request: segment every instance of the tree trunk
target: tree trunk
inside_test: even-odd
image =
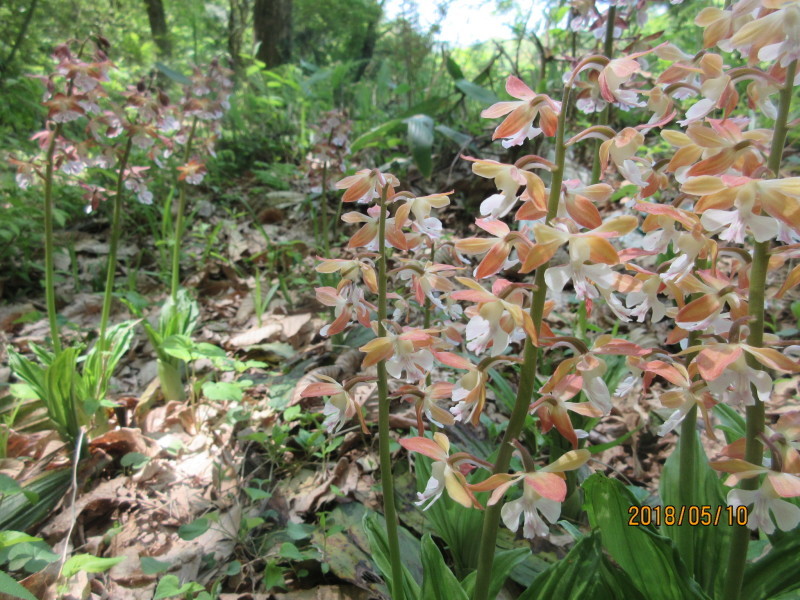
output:
[[[16,39],[8,57],[6,59],[0,66],[0,72],[5,72],[8,67],[13,61],[26,36],[27,32],[37,4],[37,0],[32,0]]]
[[[162,0],[145,0],[146,7],[152,36],[162,56],[167,57],[171,55],[171,46],[164,8]]]
[[[256,57],[265,64],[267,68],[273,68],[289,61],[291,57],[292,37],[292,0],[256,0],[254,6],[254,29],[255,41],[260,44]]]
[[[231,60],[232,67],[237,74],[241,66],[241,53],[243,34],[247,24],[247,17],[249,6],[248,0],[229,0],[228,39],[228,48]]]
[[[360,55],[360,62],[356,72],[354,80],[357,82],[361,80],[373,56],[378,38],[378,26],[383,11],[379,9],[376,13],[373,19],[369,21],[366,32]]]

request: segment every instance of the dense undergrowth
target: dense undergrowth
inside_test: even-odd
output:
[[[411,3],[391,22],[374,1],[276,2],[295,13],[269,12],[262,1],[211,2],[166,14],[167,30],[130,7],[14,0],[0,5],[5,41],[0,69],[2,151],[0,253],[0,591],[16,598],[330,598],[789,598],[800,589],[796,557],[800,488],[796,382],[798,201],[796,134],[797,1],[743,1],[727,6],[690,2],[548,3],[535,20],[530,9],[511,3],[509,40],[452,49],[420,26]],[[295,46],[272,46],[257,30],[268,12],[273,30],[291,31]]]

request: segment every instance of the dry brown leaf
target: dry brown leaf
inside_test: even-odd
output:
[[[298,590],[286,593],[279,593],[271,595],[276,600],[368,600],[373,597],[367,590],[363,590],[355,586],[348,585],[346,586],[320,586],[310,589],[302,590]],[[221,595],[221,600],[226,595]],[[244,595],[244,600],[248,597]]]
[[[151,458],[156,457],[161,452],[161,448],[156,441],[143,435],[141,430],[137,428],[120,428],[108,432],[92,440],[89,445],[90,449],[100,449],[113,456],[120,457],[133,452],[137,452]]]
[[[230,339],[230,345],[236,347],[246,347],[266,341],[271,341],[278,336],[285,340],[290,340],[295,337],[305,324],[311,320],[312,315],[309,313],[302,313],[300,314],[285,316],[271,315],[266,324],[236,335]]]
[[[129,478],[121,476],[110,480],[103,481],[91,491],[78,497],[73,508],[68,506],[41,529],[40,534],[45,537],[63,538],[72,525],[74,513],[76,520],[85,511],[97,514],[107,515],[122,504],[131,504],[136,494],[127,488],[129,484]]]

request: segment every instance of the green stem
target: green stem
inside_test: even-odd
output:
[[[395,505],[394,488],[391,457],[390,453],[388,380],[385,361],[378,361],[379,427],[379,448],[381,479],[385,517],[392,573],[392,600],[403,600],[403,575],[398,536],[398,518]],[[388,184],[383,190],[381,196],[381,209],[379,225],[379,236],[378,311],[378,337],[386,337],[384,322],[387,316],[387,274],[385,238],[385,228],[387,213]]]
[[[431,325],[432,310],[431,301],[425,296],[424,301],[423,310],[424,328],[429,329]],[[431,264],[435,263],[435,250],[436,248],[435,241],[431,238],[430,259]],[[426,385],[430,387],[432,379],[430,371],[426,376]]]
[[[184,219],[184,214],[186,206],[186,184],[184,180],[179,183],[179,202],[175,225],[173,244],[171,283],[171,296],[173,304],[177,305],[177,295],[180,284],[180,260],[181,240],[183,235]],[[184,163],[186,163],[189,159],[197,124],[197,117],[194,117],[188,138],[184,155]]]
[[[689,410],[681,424],[679,442],[679,483],[678,496],[680,506],[689,506],[696,504],[697,464],[697,405]],[[694,574],[694,528],[687,523],[677,525],[675,536],[675,542],[681,556],[690,573]],[[689,333],[688,346],[693,347],[700,343],[700,331],[693,331]],[[698,259],[695,264],[697,269],[708,268],[708,261]],[[694,359],[695,353],[691,353],[687,358],[687,363]],[[696,294],[691,296],[691,300],[697,299],[700,295]]]
[[[681,424],[679,443],[679,481],[678,498],[681,506],[690,506],[696,503],[695,490],[697,458],[697,406],[695,405],[689,410]],[[694,574],[694,529],[690,524],[679,524],[675,534],[675,541],[680,555],[690,574]]]
[[[515,404],[500,446],[494,469],[494,474],[507,472],[514,449],[512,443],[521,433],[533,394],[538,361],[539,349],[532,344],[530,339],[526,338],[523,354],[523,362]],[[486,509],[483,522],[474,595],[472,600],[488,600],[490,583],[502,502],[498,502]],[[566,86],[559,116],[555,144],[556,150],[555,165],[553,169],[548,204],[547,223],[556,217],[562,189],[566,150],[564,142],[566,114],[569,105],[571,88]],[[537,268],[534,282],[536,286],[529,311],[538,334],[541,328],[547,289],[544,278],[545,272],[549,266],[549,262]]]
[[[763,344],[765,293],[770,245],[768,241],[754,244],[754,254],[751,268],[749,294],[749,314],[752,318],[747,344],[760,348]],[[798,60],[794,60],[787,69],[785,83],[780,92],[780,102],[767,166],[772,172],[774,177],[778,178],[788,129],[787,124]],[[750,530],[745,526],[737,526],[734,530],[730,548],[727,576],[722,597],[731,600],[737,600],[740,596],[750,536]],[[745,461],[760,465],[762,461],[763,451],[759,436],[763,432],[765,411],[764,405],[754,392],[754,405],[746,407],[746,436]],[[741,485],[742,489],[756,489],[758,485],[758,478],[744,479]],[[750,364],[755,368],[763,368],[751,359]]]
[[[612,4],[609,8],[607,19],[605,36],[603,53],[605,57],[610,59],[613,52],[614,32],[614,25],[616,17],[616,6]],[[600,178],[601,161],[599,159],[599,152],[602,141],[597,139],[595,146],[594,153],[594,160],[592,170],[591,184],[595,184],[599,182]],[[598,125],[608,125],[610,120],[611,104],[607,103],[602,113]]]
[[[54,353],[57,357],[61,351],[61,346],[57,321],[54,282],[54,261],[53,254],[54,250],[53,217],[53,198],[52,191],[54,164],[54,156],[56,143],[61,131],[61,124],[57,124],[52,132],[46,156],[46,172],[44,186],[44,216],[45,238],[45,285],[46,303],[52,344]]]
[[[327,163],[326,161],[323,167],[322,184],[321,207],[322,227],[323,233],[322,233],[325,256],[330,258],[330,238],[331,232],[329,231],[328,218],[328,208],[327,169]]]
[[[100,331],[98,342],[98,348],[101,358],[106,349],[106,334],[109,319],[115,280],[117,252],[121,226],[122,196],[125,169],[126,169],[132,145],[132,137],[129,134],[123,155],[118,166],[116,192],[114,200],[107,267],[106,281],[101,314]],[[103,358],[103,371],[101,381],[105,375],[105,362]]]

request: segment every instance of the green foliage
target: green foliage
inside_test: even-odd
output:
[[[35,596],[15,580],[3,571],[0,571],[0,589],[2,589],[3,593],[15,598],[19,598],[23,600],[36,600]]]
[[[712,527],[693,526],[694,552],[694,565],[691,565],[694,578],[703,588],[708,595],[714,597],[718,595],[724,583],[728,553],[732,531],[725,518],[719,524]],[[726,506],[724,486],[718,474],[708,464],[708,460],[699,439],[697,439],[697,463],[694,469],[695,481],[693,485],[695,492],[694,505],[710,507],[711,514],[715,514],[719,506],[724,512]],[[678,493],[681,484],[679,468],[680,460],[680,445],[678,445],[666,461],[660,480],[660,494],[663,505],[676,507],[681,506]],[[676,541],[677,537],[677,526],[662,525],[661,532]],[[714,561],[708,561],[709,556],[716,557]],[[685,523],[683,527],[693,527]]]
[[[463,578],[477,566],[482,516],[479,511],[471,510],[455,502],[444,493],[441,498],[430,506],[425,512],[426,519],[432,527],[435,534],[443,539],[453,558],[457,575]],[[419,455],[415,460],[416,472],[416,479],[418,491],[422,492],[430,476],[431,468],[431,459]]]
[[[628,524],[630,507],[639,505],[628,490],[620,482],[595,473],[581,485],[586,497],[586,508],[591,526],[599,532],[603,547],[620,567],[627,573],[636,588],[648,598],[670,600],[705,599],[709,598],[689,576],[687,570],[670,539],[658,534],[651,528],[643,526],[633,527]]]
[[[766,555],[747,565],[744,580],[741,598],[787,598],[796,597],[800,588],[800,571],[797,567],[797,557],[800,550],[800,538],[796,535],[789,534],[781,537],[772,547]]]
[[[385,580],[388,588],[392,589],[391,567],[388,540],[385,528],[375,513],[365,513],[363,520],[363,528],[369,540],[370,548],[373,554],[374,560]],[[414,579],[407,567],[403,564],[403,580],[402,584],[405,598],[412,600],[422,598],[420,587]]]
[[[645,596],[633,585],[627,575],[617,567],[603,554],[599,534],[593,533],[578,540],[567,555],[534,580],[533,584],[520,596],[519,600],[545,600],[551,598],[604,598],[610,600],[644,600]]]
[[[422,560],[424,572],[422,591],[422,598],[437,600],[469,600],[469,597],[455,576],[445,563],[440,551],[432,539],[427,533],[422,539]]]
[[[18,494],[2,499],[2,513],[0,513],[0,531],[11,530],[23,531],[30,529],[50,514],[57,503],[61,501],[71,482],[71,473],[69,468],[61,468],[44,472],[26,483],[23,487],[23,494]],[[38,500],[32,504],[28,499],[33,493]]]
[[[10,368],[26,385],[13,387],[12,391],[20,398],[35,398],[45,406],[49,421],[64,440],[72,444],[77,440],[81,428],[90,425],[92,416],[98,416],[104,422],[103,412],[110,404],[105,400],[110,379],[118,363],[128,350],[132,341],[136,322],[128,321],[110,328],[107,337],[108,350],[101,356],[96,344],[85,356],[81,356],[79,348],[69,347],[57,356],[37,347],[33,348],[39,360],[38,364],[22,356],[12,348],[8,349]]]
[[[125,560],[125,557],[118,557],[104,558],[98,557],[88,554],[77,554],[69,558],[64,564],[61,572],[63,577],[68,578],[80,572],[89,573],[100,573],[106,571],[115,565]]]

